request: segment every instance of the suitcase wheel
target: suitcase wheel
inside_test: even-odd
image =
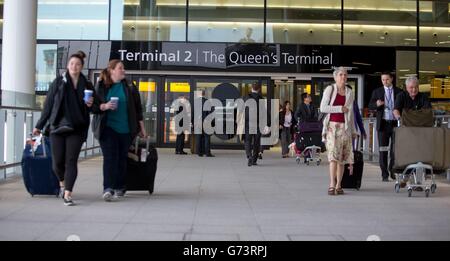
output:
[[[395,184],[395,188],[394,188],[396,193],[399,193],[400,189],[400,184]]]

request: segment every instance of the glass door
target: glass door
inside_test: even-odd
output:
[[[150,143],[157,143],[158,134],[158,95],[160,88],[160,78],[155,76],[147,75],[132,75],[131,79],[138,89],[139,90],[144,120],[144,124],[147,134],[150,138]]]
[[[187,77],[166,77],[164,80],[164,99],[163,120],[163,124],[162,128],[163,138],[162,143],[167,146],[174,146],[176,140],[175,123],[174,117],[175,115],[175,108],[172,107],[172,103],[177,99],[183,97],[190,101],[191,101],[191,88],[190,79]],[[185,143],[188,142],[190,135],[185,135]]]

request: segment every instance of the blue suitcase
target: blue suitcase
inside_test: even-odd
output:
[[[52,169],[52,162],[50,150],[50,142],[42,136],[42,140],[41,145],[39,145],[34,152],[31,144],[27,143],[23,153],[21,164],[24,183],[27,190],[32,196],[37,195],[54,195],[58,198],[60,186],[59,187],[59,182]]]

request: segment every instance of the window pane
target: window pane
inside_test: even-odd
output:
[[[0,26],[0,39],[2,39],[3,33],[3,8],[4,4],[3,6],[3,1],[0,1],[0,17],[1,21]]]
[[[450,47],[450,15],[449,10],[450,4],[448,0],[436,0],[432,1],[419,1],[420,15],[420,46]]]
[[[225,0],[221,1],[211,0],[189,0],[189,25],[188,29],[189,35],[188,37],[189,41],[218,42],[264,42],[264,0]],[[164,2],[169,2],[169,0],[164,0]]]
[[[186,4],[186,0],[115,0],[111,2],[111,40],[161,41],[185,41],[185,32]]]
[[[307,0],[303,1],[293,0],[267,0],[267,42],[282,43],[320,44],[340,44],[341,38],[340,34],[341,28],[341,0]]]
[[[57,44],[38,44],[36,48],[36,79],[35,92],[45,92],[48,90],[49,86],[56,77],[56,70],[57,48]]]
[[[109,0],[38,0],[38,14],[37,39],[77,39],[104,40],[108,40],[108,24]]]
[[[409,76],[416,75],[416,51],[397,51],[396,54],[396,86],[400,88],[404,88],[405,84],[405,79]]]
[[[417,33],[416,6],[416,1],[406,0],[344,0],[344,44],[349,45],[372,45],[395,46],[415,46],[417,41],[416,37]]]
[[[419,71],[420,91],[429,94],[434,109],[442,110],[450,112],[450,83],[449,70],[450,52],[427,51],[427,52],[420,52],[420,67]]]

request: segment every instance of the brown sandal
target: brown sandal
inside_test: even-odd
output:
[[[336,194],[340,195],[344,194],[344,190],[341,188],[336,188]]]
[[[335,188],[334,187],[330,187],[328,190],[328,195],[335,195]]]

